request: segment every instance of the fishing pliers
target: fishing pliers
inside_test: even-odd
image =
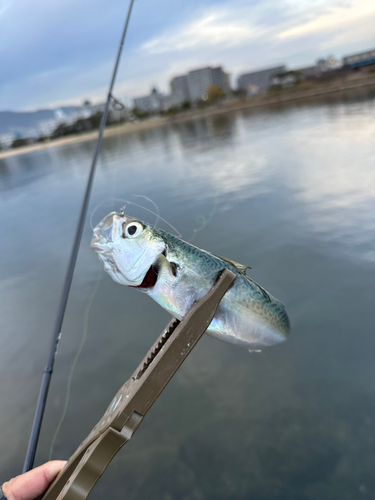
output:
[[[172,319],[153,345],[131,377],[119,390],[101,419],[88,436],[79,446],[42,498],[42,500],[85,500],[94,486],[118,451],[130,439],[141,423],[147,412],[204,333],[213,319],[223,297],[236,278],[234,273],[225,268],[211,290],[201,299],[194,304],[182,320]]]

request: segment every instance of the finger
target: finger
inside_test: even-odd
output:
[[[7,500],[33,500],[37,497],[45,492],[52,481],[64,467],[66,463],[65,461],[51,461],[45,464],[17,477],[12,479],[8,482],[4,483],[2,487],[3,493]]]

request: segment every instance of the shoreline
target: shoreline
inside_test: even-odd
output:
[[[125,134],[153,128],[163,125],[174,124],[187,121],[198,118],[203,118],[216,115],[245,110],[247,111],[276,106],[282,104],[292,103],[296,101],[303,101],[310,102],[317,98],[327,95],[338,94],[351,90],[364,89],[367,87],[375,87],[375,76],[368,78],[362,78],[356,81],[335,83],[333,85],[303,90],[284,91],[279,94],[273,95],[261,95],[250,98],[242,99],[233,99],[223,104],[214,106],[204,109],[195,109],[179,113],[173,116],[155,117],[139,122],[129,122],[124,124],[112,126],[104,130],[103,138],[121,133]],[[0,151],[0,159],[21,155],[62,145],[91,141],[97,139],[98,135],[98,129],[90,132],[58,138],[45,143],[37,143],[18,148]]]

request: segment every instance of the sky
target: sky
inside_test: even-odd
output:
[[[285,64],[291,69],[313,65],[317,59],[331,55],[337,58],[353,53],[375,48],[375,2],[369,0],[135,0],[114,94],[124,100],[147,94],[153,85],[167,93],[172,77],[196,68],[212,65],[221,65],[231,76],[231,83],[235,86],[238,75],[245,72]],[[95,102],[104,102],[128,6],[128,0],[0,0],[0,110],[29,110],[81,103],[87,98]]]

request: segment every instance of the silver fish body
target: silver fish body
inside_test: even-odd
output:
[[[94,230],[91,246],[97,253],[106,270],[116,282],[134,287],[146,293],[175,317],[181,320],[193,304],[210,290],[223,270],[227,267],[236,274],[236,280],[223,298],[216,315],[206,332],[222,340],[254,350],[279,343],[284,340],[289,332],[289,321],[284,305],[273,297],[260,286],[228,261],[196,247],[158,228],[123,214],[113,212],[106,217]]]

